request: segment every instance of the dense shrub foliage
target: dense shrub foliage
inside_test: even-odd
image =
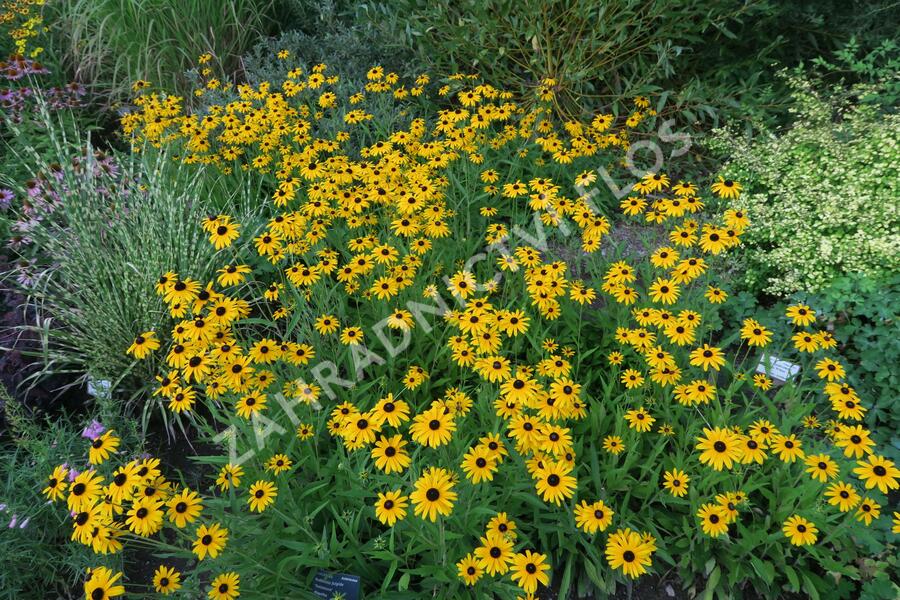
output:
[[[900,279],[896,276],[880,281],[855,277],[843,277],[834,281],[826,288],[815,294],[799,293],[768,308],[765,314],[780,314],[790,301],[808,304],[824,316],[823,325],[832,332],[838,342],[839,351],[854,368],[848,374],[848,380],[863,398],[867,398],[871,405],[865,420],[877,433],[879,441],[897,446],[898,440],[897,433],[900,429],[900,407],[895,400],[899,374],[894,366],[900,358],[900,341],[897,337],[897,307]],[[753,294],[742,292],[732,307],[737,318],[761,311]]]
[[[895,250],[900,244],[900,219],[898,163],[900,159],[899,115],[881,113],[877,105],[843,102],[837,104],[819,96],[809,82],[793,76],[790,81],[794,93],[796,122],[782,134],[749,142],[726,135],[724,143],[733,155],[725,170],[745,183],[749,192],[741,204],[754,215],[754,228],[745,239],[746,283],[753,288],[780,295],[799,291],[816,292],[841,277],[853,275],[881,281],[900,272],[900,258]],[[856,97],[865,96],[872,88],[855,89]]]
[[[531,0],[447,1],[404,0],[373,3],[335,2],[346,24],[366,23],[382,33],[383,43],[414,53],[431,72],[478,71],[492,84],[519,91],[535,87],[548,77],[554,81],[556,111],[580,115],[584,109],[601,108],[626,94],[649,93],[668,98],[668,115],[685,125],[714,124],[726,119],[751,131],[784,122],[791,104],[786,86],[774,74],[773,63],[791,67],[820,58],[851,44],[865,53],[874,52],[900,27],[900,6],[853,0],[786,0],[641,2],[636,0],[594,1]],[[866,81],[870,74],[841,68],[850,80]]]

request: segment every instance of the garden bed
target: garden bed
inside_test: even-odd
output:
[[[0,300],[0,473],[1,597],[24,597],[39,588],[59,597],[386,598],[598,599],[603,598],[896,598],[898,491],[897,315],[897,189],[895,9],[881,5],[877,18],[836,5],[810,7],[802,21],[821,24],[808,48],[795,29],[795,6],[677,3],[638,10],[633,2],[420,3],[182,2],[0,1],[4,172],[0,179],[3,296]]]

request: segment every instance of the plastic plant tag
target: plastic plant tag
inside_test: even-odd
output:
[[[800,369],[799,365],[768,355],[763,355],[755,370],[759,373],[766,374],[774,379],[783,383],[796,376]]]
[[[94,397],[108,397],[111,387],[111,382],[107,380],[98,380],[90,377],[87,382],[87,393]]]
[[[328,572],[319,570],[314,578],[312,585],[312,591],[314,595],[320,598],[331,600],[335,598],[339,598],[343,600],[360,600],[360,576],[341,573]]]

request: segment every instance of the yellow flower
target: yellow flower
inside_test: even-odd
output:
[[[560,505],[563,499],[568,499],[573,495],[577,484],[576,478],[570,474],[571,467],[562,461],[554,461],[548,463],[536,473],[536,487],[537,491],[545,502]]]
[[[239,590],[240,578],[238,574],[234,572],[229,572],[218,575],[214,578],[211,584],[208,596],[211,600],[233,600],[239,596]]]
[[[604,438],[602,445],[604,449],[612,454],[617,455],[626,449],[619,436],[608,436]]]
[[[228,537],[228,530],[216,523],[209,526],[201,525],[196,532],[196,539],[193,543],[193,551],[197,556],[199,560],[203,560],[207,555],[211,558],[216,558],[226,545]]]
[[[110,454],[116,451],[120,443],[120,439],[114,435],[114,431],[110,430],[95,438],[91,442],[89,453],[89,462],[93,465],[99,465],[109,458]]]
[[[384,524],[392,527],[398,520],[402,520],[406,515],[406,508],[408,505],[408,497],[402,494],[400,490],[396,490],[378,494],[378,498],[375,504],[375,511],[377,519]]]
[[[739,182],[719,176],[718,181],[711,186],[714,193],[721,198],[735,199],[739,197],[742,190],[742,186]]]
[[[473,586],[484,575],[484,570],[479,563],[474,554],[469,553],[456,564],[458,572],[458,576],[462,579],[467,586]]]
[[[58,500],[63,496],[68,485],[66,478],[69,470],[65,467],[61,465],[54,468],[47,480],[47,486],[41,491],[49,500],[54,501]]]
[[[786,520],[783,526],[784,535],[790,540],[791,544],[799,546],[802,545],[811,545],[816,542],[818,530],[813,523],[797,515],[793,515]]]
[[[643,539],[638,533],[627,528],[618,530],[609,536],[605,551],[606,558],[611,568],[616,569],[621,569],[624,574],[633,579],[647,572],[647,568],[651,565],[651,557],[654,545]]]
[[[139,360],[147,357],[152,352],[160,348],[160,343],[154,331],[147,331],[137,336],[127,350],[127,353],[132,355]]]
[[[838,482],[830,484],[824,495],[828,498],[828,505],[837,506],[841,512],[847,512],[859,503],[861,497],[852,486],[843,482]]]
[[[582,500],[575,508],[574,513],[576,525],[585,532],[592,535],[598,531],[605,531],[609,526],[615,513],[601,500],[588,504],[587,501]]]
[[[511,570],[511,579],[516,582],[522,590],[529,594],[534,593],[539,585],[547,585],[549,582],[549,575],[550,565],[546,563],[547,558],[545,555],[533,552],[530,550],[525,550],[524,552],[514,555]]]
[[[124,586],[116,583],[122,576],[121,572],[115,574],[109,569],[105,567],[97,567],[89,570],[89,576],[84,585],[85,598],[96,600],[103,600],[125,594]]]
[[[800,304],[789,306],[786,311],[786,316],[791,319],[794,324],[800,326],[807,326],[816,321],[816,313],[808,306]]]
[[[634,429],[639,432],[646,432],[650,430],[655,420],[642,406],[639,409],[626,411],[625,418],[628,423],[630,428]]]
[[[703,532],[713,538],[718,537],[728,531],[728,516],[720,505],[707,503],[702,505],[696,515],[700,519]]]
[[[453,504],[457,498],[457,493],[452,491],[454,484],[451,479],[450,473],[442,468],[430,467],[417,480],[410,498],[414,505],[414,511],[416,515],[434,522],[438,515],[447,516],[452,512]]]
[[[343,329],[340,338],[342,343],[346,345],[358,345],[362,343],[364,336],[363,330],[360,327],[352,326]]]
[[[154,588],[157,592],[167,596],[181,588],[181,574],[173,568],[161,564],[154,572],[153,582]]]
[[[697,449],[702,451],[699,459],[701,463],[708,464],[714,469],[718,471],[724,468],[730,469],[734,463],[741,459],[742,453],[740,441],[736,434],[729,429],[719,428],[703,428],[704,437],[697,437]]]
[[[865,483],[865,489],[871,489],[877,486],[881,493],[888,494],[888,490],[898,489],[900,485],[900,470],[895,467],[893,462],[881,456],[870,454],[865,461],[858,461],[858,467],[854,469],[854,473]]]
[[[669,491],[674,497],[684,497],[688,492],[688,485],[690,478],[686,473],[677,469],[673,469],[664,473],[663,487]]]
[[[216,482],[221,491],[226,491],[234,487],[236,488],[240,486],[240,479],[244,473],[242,466],[229,464],[223,466],[217,477]]]
[[[202,501],[199,494],[185,487],[181,492],[175,495],[167,501],[168,515],[169,520],[174,523],[177,527],[182,528],[188,524],[194,522],[200,515],[203,509]]]
[[[857,520],[865,523],[866,526],[870,525],[872,521],[880,516],[880,505],[867,497],[860,502],[857,509],[856,516]]]

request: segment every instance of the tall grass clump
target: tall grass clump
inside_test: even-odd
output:
[[[223,2],[204,0],[60,0],[49,5],[50,16],[47,20],[54,32],[52,53],[62,59],[67,70],[94,93],[94,98],[111,106],[127,98],[132,84],[136,79],[150,79],[176,89],[185,89],[188,81],[182,76],[189,63],[205,52],[211,52],[231,67],[237,67],[239,56],[248,50],[271,26],[272,0],[238,0]]]
[[[675,59],[708,30],[724,23],[734,13],[731,3],[717,1],[701,6],[693,2],[648,3],[630,0],[599,4],[590,0],[578,0],[574,2],[531,0],[519,1],[503,0],[451,2],[441,1],[403,0],[375,8],[368,17],[393,31],[394,41],[414,48],[420,58],[441,72],[480,70],[489,73],[490,80],[519,90],[546,86],[553,89],[553,101],[557,109],[568,114],[586,100],[605,102],[627,90],[632,93],[648,83],[673,73]]]
[[[70,139],[47,112],[43,119],[56,154],[52,161],[32,148],[25,151],[34,169],[28,182],[13,182],[24,201],[14,207],[18,219],[12,228],[19,232],[15,246],[18,260],[13,271],[6,274],[6,282],[28,297],[23,309],[29,321],[22,333],[41,337],[43,369],[28,383],[35,383],[49,374],[68,374],[78,384],[89,378],[108,381],[127,396],[136,393],[151,373],[132,369],[134,362],[123,358],[123,342],[136,327],[144,327],[159,310],[149,298],[160,275],[168,269],[174,257],[193,257],[183,264],[209,265],[214,252],[193,224],[197,215],[222,210],[246,212],[249,194],[238,186],[227,191],[215,180],[176,164],[164,153],[105,153],[96,149],[89,139]]]

